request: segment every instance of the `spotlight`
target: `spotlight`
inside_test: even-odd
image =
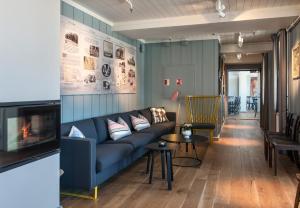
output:
[[[237,54],[237,59],[240,60],[242,59],[242,54],[240,53]]]
[[[241,48],[243,45],[244,40],[241,33],[239,33],[238,42],[238,46]]]
[[[218,13],[219,17],[224,18],[226,15],[224,11],[226,7],[225,6],[222,1],[223,0],[217,0],[216,3],[216,9]]]
[[[127,0],[125,1],[129,4],[130,8],[129,9],[132,14],[133,11],[133,2],[132,4],[131,0]]]

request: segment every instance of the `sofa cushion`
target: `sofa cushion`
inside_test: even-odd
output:
[[[116,144],[108,143],[101,143],[103,144],[98,144],[96,148],[96,171],[99,172],[104,169],[110,166],[128,156],[133,151],[133,147],[131,144],[121,143]]]
[[[150,109],[150,110],[152,114],[152,118],[153,124],[161,123],[169,121],[166,115],[166,112],[164,108],[162,107],[156,107],[158,108],[153,107],[151,108]]]
[[[147,117],[147,119],[151,125],[152,121],[152,114],[150,110],[150,108],[146,108],[144,109],[139,111],[146,119]]]
[[[143,133],[137,132],[133,134],[129,136],[128,136],[116,141],[107,141],[107,143],[118,144],[122,143],[131,144],[135,149],[150,143],[154,141],[156,137],[155,138],[155,134],[151,133]]]
[[[110,119],[107,120],[108,124],[108,129],[110,134],[110,138],[115,141],[132,134],[130,129],[126,122],[120,117],[118,118],[118,122],[111,121]]]
[[[170,122],[167,122],[156,124],[151,125],[151,127],[140,131],[140,133],[152,133],[154,134],[156,138],[158,138],[165,134],[173,133],[174,129],[175,129],[176,123],[172,121],[168,121]]]
[[[119,115],[128,125],[131,130],[134,130],[131,120],[131,115],[137,117],[138,117],[138,111],[134,110],[129,112],[119,114]]]
[[[150,125],[149,121],[142,115],[140,113],[138,117],[132,116],[131,115],[131,119],[133,127],[136,131],[140,131],[146,128],[149,128],[150,126]]]
[[[96,129],[94,123],[92,119],[86,119],[84,120],[83,120],[67,123],[61,125],[61,135],[64,136],[68,136],[70,132],[72,127],[75,126],[81,131],[86,138],[92,138],[97,140],[98,142],[98,137]]]

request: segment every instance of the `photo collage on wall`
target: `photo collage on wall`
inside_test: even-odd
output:
[[[120,93],[136,93],[136,48],[126,43],[111,37],[101,32],[76,22],[66,17],[61,17],[61,95],[86,94],[97,94]]]

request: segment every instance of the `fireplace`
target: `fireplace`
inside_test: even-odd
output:
[[[56,101],[52,101],[50,102],[20,103],[10,104],[1,104],[0,109],[0,168],[11,165],[31,159],[58,149],[59,148],[60,128],[60,104]]]

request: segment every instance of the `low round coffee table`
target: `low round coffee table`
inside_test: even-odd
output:
[[[199,135],[192,135],[187,139],[182,136],[184,135],[178,134],[169,134],[161,137],[161,139],[167,142],[177,144],[176,148],[174,152],[173,161],[173,165],[177,166],[186,167],[193,167],[201,165],[202,161],[198,158],[196,146],[195,144],[208,143],[209,141],[207,137]],[[180,144],[186,144],[186,148],[190,143],[192,145],[192,149],[195,153],[195,157],[191,156],[185,156],[177,157],[176,154],[178,148]],[[187,152],[188,152],[188,148],[187,147]]]

